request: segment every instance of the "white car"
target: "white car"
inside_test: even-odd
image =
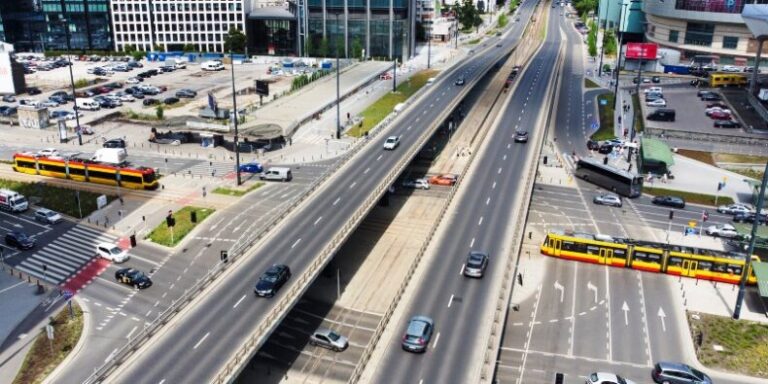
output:
[[[749,213],[753,211],[748,205],[737,203],[727,205],[722,205],[717,208],[718,213],[730,214],[733,215],[741,213]]]
[[[722,66],[721,70],[725,72],[741,72],[741,71],[738,67],[731,65],[726,65]]]
[[[129,258],[127,249],[126,251],[113,244],[107,243],[101,243],[96,246],[96,251],[98,256],[116,263],[120,263],[125,262]]]
[[[131,77],[126,80],[126,83],[131,84],[139,84],[141,81],[136,77]]]
[[[398,136],[391,136],[386,139],[386,140],[383,146],[383,149],[388,150],[393,150],[399,145],[400,141],[400,137]]]
[[[63,220],[62,216],[58,213],[54,211],[44,208],[40,208],[35,212],[34,216],[35,220],[47,224],[55,224]]]
[[[37,152],[38,157],[39,156],[48,157],[58,156],[59,154],[58,150],[54,148],[47,148]]]
[[[716,112],[720,112],[730,114],[732,113],[730,109],[718,107],[713,107],[705,109],[707,117],[708,116],[713,113]]]
[[[132,95],[124,93],[125,92],[119,92],[113,95],[118,98],[121,102],[131,102],[135,101],[135,99]]]
[[[646,102],[646,105],[652,107],[666,107],[667,103],[666,102],[663,98],[660,98],[658,99]]]
[[[428,181],[425,179],[421,178],[419,179],[408,179],[403,182],[403,187],[428,190],[430,188],[429,185]]]
[[[728,224],[721,224],[719,225],[714,225],[707,227],[705,231],[707,235],[714,236],[712,237],[734,238],[740,236],[736,230],[732,225]]]
[[[632,381],[612,373],[598,372],[597,373],[593,373],[588,376],[585,384],[636,384]]]
[[[643,93],[647,94],[648,93],[663,93],[662,88],[663,87],[650,87],[643,90]]]

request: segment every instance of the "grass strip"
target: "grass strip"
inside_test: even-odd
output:
[[[0,179],[0,188],[10,189],[22,194],[33,204],[50,209],[69,216],[79,218],[82,209],[82,217],[86,217],[97,209],[96,198],[102,194],[85,191],[79,191],[80,204],[80,208],[78,208],[77,198],[78,190],[49,185],[43,181],[31,183],[2,179]],[[114,195],[106,195],[109,203],[117,197]]]
[[[45,329],[41,329],[32,346],[25,358],[21,368],[14,379],[12,384],[25,384],[40,383],[63,361],[76,345],[82,333],[83,327],[83,314],[81,308],[73,300],[72,307],[75,318],[70,318],[69,310],[65,307],[55,316],[50,324],[54,327],[54,339],[49,342]]]
[[[586,78],[584,78],[584,87],[589,89],[590,88],[599,88],[600,86],[596,83],[590,79]]]
[[[360,137],[370,130],[391,113],[396,105],[405,101],[425,85],[429,78],[433,77],[439,72],[435,70],[423,70],[413,75],[409,80],[402,83],[398,86],[396,92],[391,92],[385,95],[368,107],[361,113],[362,117],[362,124],[351,128],[347,133],[351,136],[356,137]]]
[[[596,132],[592,134],[591,138],[598,141],[610,139],[616,137],[614,130],[614,109],[613,111],[614,95],[610,92],[605,92],[597,96],[599,119],[599,128]]]
[[[711,368],[757,377],[768,378],[768,325],[741,319],[736,321],[731,318],[699,313],[695,315],[689,312],[688,317],[691,335],[697,348],[697,357],[702,364]],[[701,339],[701,344],[697,343]]]
[[[215,209],[187,206],[173,213],[176,222],[172,233],[165,220],[161,224],[154,228],[146,238],[158,244],[166,246],[174,246],[180,242],[186,235],[194,229],[197,224],[201,223],[209,216],[215,212]],[[191,219],[192,212],[196,213],[197,222],[193,223]]]
[[[644,131],[645,123],[642,115],[642,111],[638,94],[633,94],[632,99],[633,107],[635,112],[634,115],[634,128],[636,134]]]
[[[225,187],[218,187],[212,191],[214,193],[231,196],[239,197],[244,195],[250,192],[263,186],[265,184],[262,182],[257,182],[245,189],[236,189]]]
[[[717,197],[713,195],[667,189],[662,188],[650,187],[645,184],[643,186],[643,192],[655,196],[660,196],[662,195],[679,197],[683,199],[688,203],[691,203],[711,206],[732,204],[735,201],[729,196],[721,196]]]

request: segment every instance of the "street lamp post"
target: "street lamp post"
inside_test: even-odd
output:
[[[620,19],[618,24],[619,34],[619,48],[616,65],[616,68],[614,68],[615,75],[614,94],[614,101],[613,108],[615,111],[618,98],[619,74],[620,74],[622,51],[623,43],[623,39],[624,33],[621,26],[624,19],[624,15],[628,4],[622,2],[622,8],[620,14]]]
[[[340,71],[339,48],[339,39],[336,39],[335,45],[336,61],[336,110],[337,114],[336,125],[336,139],[340,139],[341,135],[340,104]],[[339,29],[339,17],[340,13],[336,12],[335,14],[337,33]]]
[[[68,21],[64,13],[66,12],[66,8],[63,0],[61,0],[62,12],[62,16],[60,21],[64,26],[68,55],[68,66],[72,92],[73,102],[74,106],[73,107],[75,115],[76,124],[76,128],[75,128],[78,140],[78,144],[82,146],[82,136],[81,129],[79,121],[79,113],[76,101],[75,90],[75,86],[72,67],[73,66],[71,54],[71,46],[69,29],[68,25]]]
[[[756,209],[756,217],[752,224],[751,235],[747,251],[746,258],[739,285],[739,289],[733,315],[733,319],[739,319],[742,305],[745,294],[745,287],[748,275],[751,271],[751,255],[753,254],[756,240],[756,234],[759,223],[759,215],[761,214],[764,203],[764,199],[768,182],[768,161],[765,167],[760,190],[759,191],[758,199]],[[756,73],[758,66],[758,62],[756,62],[755,71]]]
[[[428,31],[427,30],[428,48],[427,67],[429,69],[431,65],[431,24]]]
[[[610,9],[610,5],[611,1],[607,1],[606,13],[605,18],[605,26],[603,29],[603,37],[601,47],[599,64],[598,71],[598,77],[601,77],[603,64],[604,48],[606,38],[606,34],[608,25],[608,17],[609,17],[608,13]],[[598,14],[598,24],[601,24]],[[598,25],[598,32],[600,28],[600,25]],[[599,10],[598,13],[599,15]]]
[[[234,60],[233,53],[230,49],[231,69],[231,80],[232,90],[233,106],[234,134],[234,143],[236,166],[236,185],[239,186],[242,184],[240,169],[239,144],[238,146],[238,114],[236,100],[235,80],[234,71]]]

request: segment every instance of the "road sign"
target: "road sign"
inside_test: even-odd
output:
[[[97,204],[97,209],[100,209],[107,205],[107,197],[104,195],[99,195],[96,200]]]
[[[600,105],[603,105],[604,106],[608,104],[608,100],[606,99],[600,98],[599,101]]]
[[[72,291],[70,290],[64,290],[63,293],[64,300],[70,300],[73,296],[74,295]]]
[[[690,220],[688,223],[688,224],[691,228],[695,228],[697,223],[697,221],[695,220]]]
[[[593,122],[591,125],[591,129],[596,130],[599,128],[599,124],[597,122]]]
[[[50,340],[53,340],[54,338],[54,328],[53,326],[49,324],[50,325],[46,325],[45,329],[46,329],[47,338]]]

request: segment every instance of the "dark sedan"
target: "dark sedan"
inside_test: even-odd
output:
[[[287,282],[291,275],[290,269],[287,265],[277,264],[267,269],[259,279],[254,288],[254,292],[257,296],[266,297],[273,297],[283,285]]]
[[[761,214],[758,216],[756,212],[750,212],[748,213],[739,213],[733,216],[733,221],[739,223],[754,223],[757,218],[759,224],[768,224],[768,214]]]
[[[16,230],[8,232],[5,237],[5,243],[10,246],[23,250],[34,248],[36,241],[28,236],[26,233]]]
[[[717,128],[740,128],[741,124],[737,121],[733,120],[716,120],[714,123],[714,127]]]
[[[28,87],[26,90],[26,92],[30,95],[36,95],[42,93],[40,89],[36,87]]]
[[[180,101],[178,97],[168,97],[163,100],[163,102],[164,104],[169,105],[175,104],[179,102]]]
[[[526,131],[517,131],[515,134],[514,138],[514,142],[517,143],[527,143],[528,141],[528,132]]]
[[[672,196],[657,196],[653,198],[652,203],[657,205],[674,207],[681,209],[685,208],[685,202],[683,198]]]
[[[149,288],[153,284],[151,280],[147,275],[142,272],[132,268],[123,268],[116,271],[115,276],[116,280],[121,283],[134,286],[135,288],[142,289]]]
[[[160,102],[158,99],[152,98],[147,98],[143,100],[143,105],[145,106],[149,106],[157,104],[161,103]]]
[[[175,96],[179,98],[193,98],[197,96],[197,92],[193,90],[184,88],[186,89],[181,89],[175,93]]]

